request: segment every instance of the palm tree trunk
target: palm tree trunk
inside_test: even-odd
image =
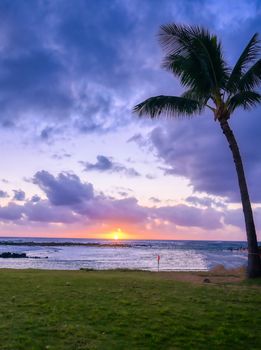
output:
[[[248,259],[247,274],[249,278],[261,277],[261,261],[259,253],[258,248],[256,233],[252,210],[245,176],[244,171],[243,165],[240,153],[236,140],[232,131],[227,121],[221,119],[220,124],[223,132],[229,144],[230,149],[231,149],[237,173],[238,181],[239,185],[244,216],[247,236],[248,248]]]

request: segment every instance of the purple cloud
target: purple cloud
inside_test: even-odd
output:
[[[6,191],[0,190],[0,198],[8,198],[9,196],[7,192]]]
[[[45,200],[41,200],[34,204],[30,202],[26,203],[23,209],[24,214],[29,222],[35,222],[58,223],[68,223],[66,224],[78,222],[79,218],[69,207],[63,206],[53,206],[49,201]]]
[[[167,220],[175,224],[175,225],[191,227],[200,227],[204,229],[217,229],[222,227],[221,219],[222,215],[221,213],[213,209],[207,208],[209,209],[202,209],[190,206],[184,205],[175,205],[177,206],[161,207],[154,210],[160,219]]]
[[[213,207],[225,208],[226,206],[222,200],[222,202],[215,199],[208,197],[204,197],[190,196],[186,198],[186,202],[190,203],[197,206],[197,205],[209,207]]]
[[[31,202],[36,203],[40,201],[41,199],[41,197],[37,195],[33,195],[31,199]]]
[[[205,115],[198,118],[187,120],[174,120],[169,122],[167,128],[157,127],[151,132],[150,138],[156,152],[157,157],[163,161],[166,166],[163,170],[166,175],[175,175],[182,176],[190,180],[191,185],[195,191],[208,193],[213,195],[226,197],[233,202],[239,202],[239,192],[236,174],[230,150],[218,124],[214,122],[210,115]],[[236,135],[245,165],[251,196],[255,202],[261,201],[261,189],[259,180],[261,175],[261,153],[256,151],[261,147],[261,141],[259,127],[259,110],[255,110],[246,119],[246,113],[239,114],[231,120]]]
[[[224,213],[213,208],[202,209],[198,207],[183,205],[166,206],[157,208],[143,206],[138,203],[137,199],[133,197],[120,199],[116,199],[103,195],[96,195],[92,185],[84,183],[75,174],[61,173],[56,177],[44,170],[35,174],[34,179],[34,183],[40,187],[45,193],[48,199],[42,201],[39,197],[25,201],[24,205],[19,205],[11,203],[4,207],[0,207],[0,219],[7,220],[19,223],[23,217],[23,222],[63,223],[64,224],[72,223],[99,224],[111,222],[116,222],[137,225],[153,224],[154,220],[167,221],[175,226],[196,227],[207,230],[213,230],[221,228],[223,226],[221,218],[224,216]]]
[[[25,192],[21,190],[13,190],[14,194],[13,199],[17,201],[24,201],[25,199]]]
[[[119,163],[113,161],[112,157],[107,157],[103,155],[99,155],[98,154],[96,163],[84,162],[80,162],[84,167],[85,171],[94,171],[107,172],[122,173],[128,176],[133,177],[137,177],[141,175],[133,168],[129,168]]]
[[[56,177],[55,177],[46,171],[42,170],[44,171],[37,172],[34,177],[33,182],[39,186],[43,191],[52,204],[56,206],[63,205],[74,205],[81,204],[82,202],[93,198],[93,186],[90,184],[82,183],[79,178],[79,177],[73,174],[65,173],[61,173]]]
[[[23,214],[24,208],[23,206],[17,205],[13,203],[9,203],[7,206],[1,207],[0,208],[0,220],[9,221],[16,221],[21,219]]]

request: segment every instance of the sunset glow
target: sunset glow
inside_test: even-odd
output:
[[[122,232],[120,228],[118,228],[117,231],[113,232],[113,239],[117,241],[118,240],[124,238],[122,236]]]

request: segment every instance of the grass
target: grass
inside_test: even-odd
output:
[[[199,281],[195,283],[175,280],[175,274],[119,271],[47,271],[40,270],[0,270],[0,350],[37,350],[46,349],[63,350],[98,349],[107,350],[128,349],[132,350],[147,349],[261,349],[261,334],[260,330],[261,318],[260,308],[261,304],[261,285],[260,280],[253,282],[234,282],[202,283],[204,275],[196,274]]]

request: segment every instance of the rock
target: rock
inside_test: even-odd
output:
[[[17,253],[5,252],[1,254],[0,253],[0,258],[28,258],[25,253]]]
[[[211,282],[209,278],[204,278],[203,282],[206,283],[210,283]]]
[[[0,258],[24,258],[37,259],[41,259],[41,257],[35,256],[27,256],[26,253],[14,253],[8,252],[4,252],[0,254]],[[48,256],[47,256],[45,257],[44,258],[44,259],[48,259]]]

